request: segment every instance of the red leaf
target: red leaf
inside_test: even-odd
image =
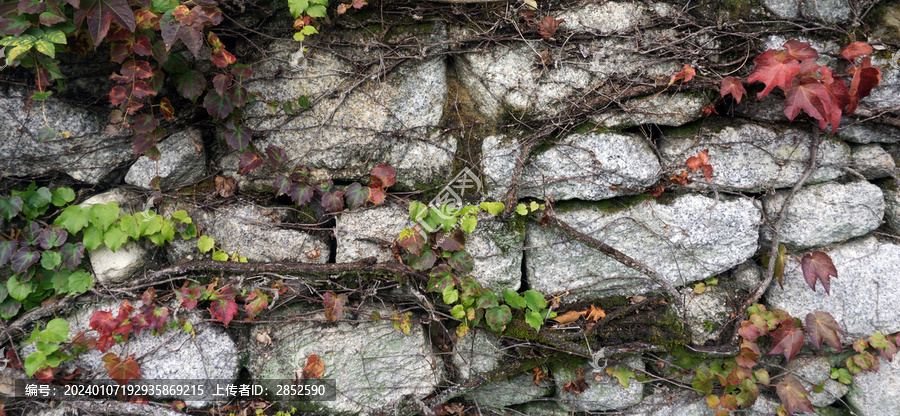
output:
[[[873,48],[865,42],[855,41],[839,52],[839,54],[852,63],[855,63],[857,58],[864,55],[868,55],[873,53]]]
[[[145,9],[139,9],[134,12],[136,22],[136,26],[141,29],[154,29],[159,30],[159,15],[149,10]]]
[[[776,86],[785,91],[790,89],[793,78],[799,73],[800,67],[798,62],[794,59],[788,57],[786,53],[773,50],[768,50],[754,59],[755,66],[748,78],[748,84],[757,81],[763,82],[766,86],[764,90],[757,94],[758,100],[769,94]]]
[[[197,304],[198,300],[201,295],[201,291],[199,287],[196,286],[188,287],[188,282],[185,282],[180,290],[176,292],[176,298],[181,302],[181,306],[189,310],[194,308]]]
[[[137,78],[144,79],[152,77],[153,73],[151,68],[149,62],[141,60],[129,60],[123,64],[120,72],[122,76],[131,79]]]
[[[689,82],[695,76],[696,72],[692,67],[684,63],[682,71],[677,72],[670,77],[669,85],[671,85],[678,80],[683,80],[682,83]]]
[[[215,89],[219,94],[219,95],[224,96],[227,88],[232,84],[232,78],[231,74],[217,74],[213,80],[213,85]]]
[[[839,325],[830,313],[822,311],[815,311],[806,315],[805,321],[810,340],[817,348],[821,349],[823,341],[829,345],[842,352],[842,348],[839,334],[840,335],[844,334]]]
[[[824,130],[829,123],[832,124],[832,132],[835,131],[840,121],[841,109],[836,105],[832,99],[832,94],[816,79],[812,77],[804,77],[800,80],[794,79],[792,83],[792,88],[787,91],[784,110],[784,113],[789,120],[793,120],[798,115],[801,110],[805,111],[810,117],[819,120],[819,127]]]
[[[111,378],[119,384],[124,385],[130,381],[140,378],[140,369],[138,363],[134,360],[133,355],[128,356],[123,362],[116,354],[108,353],[102,358],[105,363],[105,366]]]
[[[804,255],[801,259],[801,266],[804,278],[810,287],[815,291],[817,280],[821,282],[826,293],[830,295],[830,280],[831,276],[837,278],[837,271],[830,257],[825,253],[821,251],[814,251]]]
[[[95,46],[99,44],[106,36],[109,30],[111,21],[114,20],[126,28],[133,33],[136,27],[136,24],[132,10],[127,0],[83,0],[75,11],[75,27],[79,27],[86,17],[87,21],[88,31]]]
[[[302,369],[302,379],[321,378],[324,374],[324,362],[315,354],[311,354],[308,358],[306,365]]]
[[[383,203],[386,197],[385,190],[384,192],[383,188],[369,186],[369,194],[368,201],[373,203],[375,205],[379,205]]]
[[[801,61],[799,75],[808,75],[813,76],[819,70],[820,66],[812,59],[809,59]]]
[[[422,234],[412,229],[404,229],[396,242],[408,252],[417,256],[420,255],[426,244],[426,240]]]
[[[166,120],[174,120],[174,114],[175,110],[169,99],[164,97],[160,101],[159,110]]]
[[[564,21],[564,19],[560,19],[558,20],[549,15],[542,19],[538,24],[537,22],[538,29],[538,33],[545,39],[551,39],[555,34],[558,29],[560,23]]]
[[[254,153],[250,152],[244,152],[240,157],[238,167],[239,169],[238,174],[243,175],[257,168],[262,165],[263,159]]]
[[[706,149],[698,153],[698,156],[693,156],[687,159],[686,163],[689,168],[694,172],[695,172],[703,165],[707,164],[709,160],[707,153],[709,149]]]
[[[125,88],[122,86],[116,86],[112,88],[109,95],[110,97],[110,103],[114,105],[119,105],[127,100],[127,96]]]
[[[155,139],[152,135],[146,134],[137,134],[134,139],[133,146],[134,154],[139,155],[144,153],[151,149],[156,143]]]
[[[133,129],[137,132],[148,132],[154,129],[159,125],[158,120],[153,117],[149,114],[145,113],[137,116],[134,121],[132,125]]]
[[[140,35],[136,41],[133,46],[133,51],[137,54],[141,56],[150,56],[152,53],[152,45],[149,38],[145,35]]]
[[[788,362],[798,353],[802,346],[804,341],[804,335],[801,329],[796,327],[792,319],[788,319],[781,326],[771,334],[774,338],[773,345],[768,354],[774,355],[782,352]]]
[[[258,314],[268,306],[268,296],[259,289],[255,289],[245,300],[245,310],[250,319],[255,319]]]
[[[33,375],[33,377],[42,383],[46,384],[51,382],[55,379],[55,374],[58,370],[58,368],[54,367],[47,366],[37,371]]]
[[[853,113],[858,106],[859,100],[869,95],[872,89],[882,81],[882,74],[880,68],[871,66],[871,57],[864,57],[861,62],[860,66],[855,70],[853,79],[849,88],[850,104],[846,110],[848,115]]]
[[[372,187],[382,188],[386,189],[393,185],[396,181],[396,171],[391,165],[379,165],[374,168],[370,174],[371,184]]]
[[[758,362],[760,351],[756,342],[745,339],[741,344],[739,354],[735,357],[736,363],[740,366],[747,368],[752,368]]]
[[[226,286],[211,294],[209,298],[212,302],[209,309],[214,319],[215,319],[221,322],[227,327],[230,322],[237,313],[238,311],[232,286]]]
[[[107,334],[108,335],[104,335],[97,339],[96,344],[96,348],[102,353],[106,353],[110,348],[116,344],[115,340],[112,336]]]
[[[89,321],[89,326],[102,335],[110,335],[120,323],[113,317],[112,313],[105,311],[96,311],[91,317]]]
[[[211,60],[217,67],[222,68],[226,67],[229,65],[236,63],[236,59],[234,55],[227,51],[223,48],[215,52],[211,56]]]
[[[327,291],[324,297],[324,304],[325,308],[324,312],[327,322],[336,322],[341,319],[343,312],[343,306],[347,301],[347,296],[343,294],[339,296],[332,291]]]
[[[157,93],[151,89],[144,81],[139,81],[134,82],[132,86],[132,95],[137,98],[140,99],[144,98],[150,95],[154,95]]]
[[[346,4],[342,3],[337,6],[337,14],[340,15],[345,13],[351,6],[350,4]]]
[[[788,414],[792,414],[798,410],[803,412],[812,413],[814,412],[812,405],[808,397],[809,393],[797,379],[791,375],[787,375],[783,381],[777,384],[776,391]]]
[[[207,93],[203,104],[209,115],[221,120],[223,120],[234,111],[234,107],[230,101],[225,97],[219,94],[214,90]]]
[[[802,42],[792,39],[783,45],[789,57],[801,61],[809,59],[814,59],[819,57],[817,52],[808,42]]]
[[[196,58],[198,56],[203,42],[202,25],[184,25],[176,19],[174,12],[164,14],[159,23],[161,32],[167,51],[171,49],[175,42],[180,39]],[[176,11],[181,9],[183,5],[175,9]]]

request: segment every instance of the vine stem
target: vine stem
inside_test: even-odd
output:
[[[815,168],[818,154],[818,150],[820,139],[820,128],[814,124],[810,144],[810,150],[809,161],[801,176],[788,193],[778,213],[774,224],[772,227],[773,234],[769,254],[769,260],[765,278],[762,283],[758,286],[751,296],[745,300],[737,314],[735,319],[742,320],[744,319],[747,309],[761,298],[773,280],[776,260],[780,239],[779,231],[786,218],[787,210],[796,194],[807,181]],[[732,343],[737,343],[740,327],[738,324],[735,329],[731,339]]]

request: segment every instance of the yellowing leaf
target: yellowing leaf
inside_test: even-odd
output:
[[[568,324],[575,321],[582,316],[587,313],[586,309],[585,311],[570,311],[556,317],[552,318],[555,321],[562,325]]]
[[[587,320],[588,319],[596,322],[600,319],[606,316],[606,314],[604,310],[596,307],[597,306],[591,305],[590,311],[589,311]]]

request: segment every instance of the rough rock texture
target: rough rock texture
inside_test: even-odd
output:
[[[632,46],[626,46],[610,37],[602,37],[580,43],[580,56],[570,55],[556,65],[544,66],[535,53],[552,53],[540,42],[522,42],[487,46],[484,51],[462,54],[457,59],[459,79],[466,88],[482,114],[489,120],[499,121],[513,115],[518,118],[524,115],[551,117],[558,114],[568,106],[570,99],[575,99],[614,73],[620,76],[633,76],[638,78],[667,77],[682,67],[674,62],[662,62],[634,53]],[[665,31],[649,30],[644,33],[644,39],[651,43],[666,35]],[[559,59],[550,55],[548,59],[555,60]]]
[[[854,376],[852,385],[846,399],[849,404],[861,416],[892,415],[900,414],[900,360],[895,356],[893,361],[889,362],[879,357],[880,370],[876,373],[864,372]]]
[[[500,201],[508,190],[515,166],[519,156],[519,145],[516,139],[502,135],[492,135],[485,138],[482,143],[482,169],[484,176],[485,193],[489,199]]]
[[[852,15],[851,7],[847,0],[802,0],[801,12],[804,17],[818,19],[828,23],[841,23],[850,19]]]
[[[721,127],[693,129],[683,128],[668,132],[658,142],[664,165],[685,170],[685,160],[708,148],[709,164],[713,167],[712,185],[751,191],[790,187],[800,178],[809,158],[809,148],[810,132],[792,129],[779,132],[757,124],[727,124]],[[844,173],[840,168],[827,165],[848,163],[850,154],[848,145],[836,141],[826,139],[821,141],[817,161],[819,167],[813,172],[807,183],[819,183],[840,177]],[[693,187],[709,187],[706,181],[697,174]]]
[[[208,323],[198,314],[186,314],[182,312],[178,315],[192,323],[194,331],[193,336],[178,329],[170,329],[156,337],[147,330],[138,335],[133,334],[129,337],[128,342],[114,346],[108,351],[123,357],[133,354],[139,360],[142,379],[198,379],[221,380],[226,383],[235,379],[240,369],[239,360],[240,356],[236,345],[221,326],[215,326]],[[89,322],[95,311],[102,310],[117,314],[121,303],[92,305],[67,317],[70,327],[70,338],[82,331],[90,331]],[[92,369],[104,369],[103,353],[96,349],[92,349],[76,357],[72,364],[81,368]],[[201,407],[207,404],[200,401],[192,401],[188,405]],[[100,371],[101,379],[109,379],[104,371]],[[174,310],[174,305],[169,305],[169,311]],[[140,305],[135,304],[135,310]]]
[[[899,64],[888,59],[880,58],[872,58],[872,65],[883,68],[882,83],[872,91],[871,95],[861,100],[860,105],[877,110],[890,108],[900,104],[900,71],[897,70]]]
[[[505,407],[537,400],[550,395],[553,389],[553,384],[552,380],[544,378],[539,381],[538,385],[534,385],[533,380],[533,373],[530,374],[526,372],[517,375],[504,380],[490,383],[473,391],[464,397],[482,406],[493,407]]]
[[[787,210],[786,218],[779,232],[781,242],[790,248],[797,249],[824,246],[864,235],[880,226],[884,213],[884,197],[880,188],[867,182],[859,181],[843,185],[831,183],[808,186],[798,191]],[[780,211],[786,197],[786,191],[780,191],[774,195],[763,199],[763,207],[769,218],[773,218]],[[763,227],[761,234],[763,242],[770,240],[771,230],[767,227]]]
[[[203,232],[213,238],[220,249],[230,255],[236,253],[240,256],[244,256],[250,261],[270,262],[283,260],[322,263],[329,261],[330,247],[324,237],[306,232],[279,228],[273,219],[261,212],[261,208],[247,204],[236,204],[203,216]]]
[[[789,19],[798,17],[800,13],[799,7],[800,0],[762,0],[762,4],[778,18]]]
[[[884,217],[885,221],[892,231],[896,233],[900,233],[900,190],[892,183],[888,183],[881,187],[884,195],[885,216]]]
[[[199,129],[189,129],[174,134],[157,144],[161,157],[157,163],[142,155],[129,170],[125,178],[126,183],[146,189],[156,189],[150,183],[156,176],[160,177],[159,186],[164,189],[178,188],[201,180],[205,174],[206,164],[206,153],[202,143],[202,136]]]
[[[149,264],[151,257],[150,252],[143,243],[134,241],[130,239],[114,252],[104,245],[87,252],[96,281],[103,284],[116,283],[121,283],[126,280]],[[143,207],[139,206],[140,200],[137,195],[122,188],[118,188],[105,193],[96,195],[86,200],[79,205],[83,207],[89,207],[95,204],[106,204],[110,202],[117,202],[123,215],[143,211]]]
[[[837,133],[837,137],[846,141],[863,144],[874,143],[897,143],[900,139],[900,128],[885,125],[875,124],[849,124],[853,121],[842,119],[841,126]]]
[[[43,107],[38,103],[25,104],[30,93],[16,88],[0,89],[0,156],[0,177],[11,176],[41,175],[53,170],[61,170],[78,180],[96,185],[119,164],[132,158],[132,138],[124,133],[112,137],[104,132],[109,120],[108,111],[97,111],[85,106],[62,102],[54,97],[48,99]],[[50,127],[60,133],[70,134],[67,138],[54,136],[40,141],[41,131],[46,127],[42,112],[49,115],[47,121]]]
[[[869,180],[897,175],[897,167],[895,162],[889,153],[881,146],[877,144],[870,144],[851,147],[851,167],[859,173]]]
[[[822,407],[830,405],[845,395],[850,390],[848,386],[830,378],[831,370],[832,366],[826,357],[817,357],[813,358],[798,358],[791,361],[787,366],[787,370],[800,380],[803,385],[810,393],[809,399],[814,407]],[[823,392],[817,393],[813,390],[813,386],[822,384]]]
[[[603,127],[614,129],[621,129],[646,124],[652,124],[666,126],[680,126],[702,118],[702,108],[709,104],[709,99],[700,93],[675,93],[673,94],[661,94],[654,96],[637,97],[626,101],[622,107],[623,111],[612,111],[593,116],[591,120]]]
[[[720,331],[730,322],[730,317],[745,295],[755,289],[760,282],[758,268],[750,260],[737,268],[729,275],[719,275],[717,283],[705,285],[702,293],[696,293],[692,285],[682,289],[686,306],[686,321],[691,332],[691,340],[694,345],[702,345],[707,342],[716,340]]]
[[[820,284],[812,291],[803,278],[799,262],[788,261],[785,268],[783,291],[778,285],[771,285],[764,297],[770,309],[781,308],[796,317],[802,317],[812,311],[821,310],[832,314],[845,332],[845,340],[850,341],[857,338],[865,338],[876,332],[888,334],[900,331],[900,245],[878,241],[872,236],[843,243],[828,252],[838,272],[838,277],[831,279],[830,296],[825,293]]]
[[[368,257],[376,256],[378,262],[386,262],[395,260],[389,245],[400,236],[401,231],[414,225],[409,219],[408,209],[389,202],[380,206],[343,213],[336,218],[335,232],[336,246],[336,262],[340,263],[356,261]]]
[[[744,199],[718,201],[699,195],[682,195],[665,204],[656,200],[640,201],[624,208],[609,202],[598,204],[581,204],[568,208],[560,206],[555,209],[558,217],[580,231],[612,246],[661,273],[668,281],[677,286],[714,276],[746,260],[756,251],[757,245],[753,240],[761,214],[751,201]],[[525,259],[530,287],[545,294],[590,285],[590,289],[622,294],[646,292],[655,286],[646,280],[622,278],[640,274],[614,260],[564,235],[552,228],[529,224],[527,230]]]
[[[591,200],[599,200],[621,195],[638,193],[649,187],[656,181],[659,171],[659,163],[647,140],[630,134],[587,133],[571,135],[549,149],[533,157],[533,162],[524,168],[520,184],[519,197],[532,197],[542,199],[550,197],[557,201],[572,199]]]
[[[476,230],[471,234],[467,236],[466,249],[473,257],[475,261],[473,270],[471,274],[481,285],[492,289],[497,293],[502,293],[505,289],[519,290],[522,279],[522,270],[521,266],[523,259],[525,232],[523,228],[516,228],[515,223],[507,223],[497,218],[484,214],[479,216]]]
[[[313,108],[293,116],[280,113],[272,115],[262,102],[248,107],[245,113],[247,126],[263,133],[256,147],[263,149],[270,145],[277,145],[286,150],[291,163],[309,167],[317,177],[354,180],[367,178],[371,169],[380,164],[390,164],[397,169],[398,188],[411,189],[418,183],[442,182],[450,177],[457,142],[455,136],[439,134],[437,127],[441,120],[447,91],[445,59],[439,57],[420,61],[413,60],[402,64],[382,79],[362,83],[347,95],[342,92],[348,85],[341,84],[344,77],[355,70],[352,63],[335,54],[313,49],[301,54],[295,42],[286,40],[272,43],[269,58],[255,67],[256,78],[264,78],[278,74],[276,80],[250,81],[247,87],[269,100],[288,101],[304,96],[315,97]],[[439,40],[447,35],[440,24],[433,34],[426,32],[418,35],[429,41]],[[334,36],[362,42],[358,34],[335,31]],[[373,51],[353,58],[379,60],[378,55]],[[229,158],[225,167],[236,171],[236,158]],[[240,183],[255,177],[252,173],[240,178]],[[360,54],[358,50],[345,52],[351,55]],[[403,134],[392,134],[402,129]]]
[[[594,370],[588,363],[583,362],[577,368],[563,363],[551,366],[551,371],[554,376],[556,384],[556,397],[559,401],[560,405],[573,411],[596,411],[621,409],[638,404],[644,397],[644,385],[634,379],[629,379],[627,388],[622,386],[617,379],[611,376],[603,376],[600,381],[596,380]],[[564,391],[565,384],[578,378],[578,371],[579,367],[583,372],[585,380],[590,387],[578,395]],[[627,357],[622,359],[620,365],[625,366],[638,370],[642,370],[646,367],[639,357]]]
[[[628,409],[629,415],[638,416],[714,416],[714,410],[711,410],[706,403],[705,399],[694,394],[684,394],[687,392],[675,391],[665,388],[661,388],[652,395],[645,396],[640,405]]]
[[[332,379],[337,387],[337,400],[319,402],[327,411],[372,413],[382,408],[397,404],[406,394],[423,397],[436,388],[443,378],[443,363],[433,352],[421,325],[413,323],[408,336],[393,328],[390,320],[374,322],[367,317],[372,310],[366,307],[357,320],[346,319],[334,324],[325,324],[324,314],[305,315],[302,321],[292,319],[288,322],[258,325],[251,330],[251,339],[256,339],[257,334],[266,333],[274,343],[270,346],[256,345],[249,357],[247,367],[254,379],[293,379],[296,370],[302,368],[310,355],[317,354],[324,363],[324,378]],[[397,311],[378,310],[382,317],[389,317]]]

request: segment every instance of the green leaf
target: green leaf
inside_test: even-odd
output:
[[[205,253],[214,248],[215,243],[214,239],[207,236],[207,235],[203,235],[199,237],[197,244],[199,249],[201,253]]]
[[[177,0],[151,0],[151,10],[157,13],[162,14],[174,9],[181,3]]]
[[[52,96],[52,91],[46,91],[44,92],[36,92],[31,95],[30,98],[31,99],[35,101],[45,101],[50,98],[51,94]]]
[[[23,206],[23,199],[19,196],[13,196],[9,198],[0,198],[0,217],[4,217],[8,220],[10,220],[16,216],[22,210]]]
[[[525,204],[519,203],[516,208],[516,213],[523,216],[528,214],[528,210]]]
[[[47,366],[46,355],[38,351],[35,351],[27,356],[25,359],[24,364],[26,374],[30,377],[34,375],[34,373],[43,368]]]
[[[81,230],[88,225],[90,221],[89,210],[84,209],[76,204],[65,209],[53,223],[64,228],[71,234],[75,235]]]
[[[70,275],[68,281],[68,292],[71,294],[77,294],[86,292],[91,288],[93,281],[93,277],[91,274],[81,270],[77,270]]]
[[[119,218],[120,209],[118,205],[115,201],[111,201],[106,204],[95,204],[90,207],[90,219],[92,224],[96,227],[104,231]]]
[[[497,296],[492,293],[487,292],[477,298],[476,302],[475,307],[481,309],[487,309],[491,308],[498,307],[498,300]]]
[[[47,328],[40,333],[39,338],[41,341],[50,342],[69,342],[69,324],[64,318],[57,318],[48,322]]]
[[[315,6],[310,6],[306,9],[306,13],[310,16],[316,18],[323,18],[327,17],[327,11],[325,6],[319,5],[313,5]]]
[[[525,313],[525,321],[532,327],[538,332],[543,323],[543,316],[538,311],[532,310],[527,310]]]
[[[21,302],[29,296],[32,292],[32,281],[20,282],[17,275],[13,275],[8,278],[7,283],[7,287],[9,295],[13,298]]]
[[[515,309],[520,309],[525,308],[527,304],[526,299],[513,290],[508,289],[503,292],[506,303]]]
[[[466,312],[464,306],[460,304],[456,304],[451,310],[451,316],[452,316],[456,319],[462,319],[466,316]]]
[[[121,217],[118,225],[118,229],[119,229],[129,237],[136,241],[140,238],[140,232],[139,225],[136,219],[131,215],[125,215]]]
[[[49,270],[53,269],[61,263],[61,257],[59,253],[55,251],[47,250],[42,253],[41,260],[41,265],[44,269]]]
[[[11,298],[7,298],[0,303],[0,318],[5,319],[10,319],[17,315],[21,307],[21,303]]]
[[[430,213],[429,218],[436,224],[440,224],[443,228],[445,232],[450,232],[456,224],[457,217],[447,211],[446,206],[443,207],[443,209],[439,210],[433,207],[430,209]]]
[[[24,208],[26,209],[30,207],[34,209],[38,216],[39,215],[43,214],[52,199],[52,195],[48,188],[44,187],[40,187],[26,199]],[[26,213],[27,216],[32,217]]]
[[[306,25],[308,26],[304,26],[301,30],[301,33],[306,36],[319,33],[316,28],[311,25]],[[312,14],[309,15],[312,16]]]
[[[83,242],[87,250],[93,250],[100,246],[103,242],[103,232],[98,228],[93,226],[89,226],[83,229]]]
[[[452,286],[448,286],[443,289],[442,295],[445,304],[450,305],[457,301],[459,297],[459,291]]]
[[[75,199],[75,195],[74,191],[70,188],[59,188],[51,191],[51,203],[55,206],[60,207],[68,203],[73,201]]]
[[[413,268],[417,270],[425,270],[431,268],[437,260],[437,257],[429,245],[426,245],[424,250],[420,257],[412,254],[409,255],[409,265]]]
[[[539,209],[539,207],[540,207],[538,203],[534,201],[532,201],[529,206],[531,212],[533,212]]]
[[[55,48],[52,43],[42,39],[36,41],[34,46],[37,51],[52,58],[55,58]]]
[[[463,231],[467,234],[471,234],[475,229],[477,225],[477,219],[473,216],[466,216],[461,220],[460,225]]]
[[[417,201],[412,201],[409,206],[409,210],[410,220],[414,222],[418,222],[424,219],[428,214],[428,207],[424,204]]]
[[[217,250],[215,251],[214,251],[212,255],[212,259],[216,261],[227,261],[230,259],[229,258],[228,254],[223,251]]]
[[[623,366],[617,366],[613,369],[608,369],[607,373],[617,378],[620,384],[625,388],[629,388],[628,380],[636,377],[636,374],[628,368]]]
[[[497,332],[501,332],[504,328],[511,320],[512,315],[509,306],[503,305],[498,307],[487,309],[485,312],[485,321],[491,329]]]
[[[27,46],[18,46],[14,47],[6,52],[6,62],[12,62],[16,61],[19,57],[24,55],[30,50],[33,45],[29,45]]]
[[[31,47],[37,39],[33,36],[28,34],[24,34],[19,36],[7,36],[0,39],[0,46],[11,46],[15,47],[20,46],[26,46]]]
[[[134,218],[138,221],[140,236],[148,236],[156,233],[160,231],[162,227],[162,218],[150,210],[136,214]]]
[[[845,368],[832,368],[830,378],[836,380],[841,383],[849,386],[852,382],[852,376],[849,371]]]
[[[118,227],[114,227],[107,230],[104,234],[104,243],[108,248],[114,252],[120,247],[127,241],[128,235],[119,228]]]
[[[546,307],[546,301],[541,293],[533,290],[528,290],[524,292],[524,297],[526,301],[528,308],[534,311],[538,311]]]
[[[289,10],[292,16],[292,18],[296,20],[309,6],[309,0],[288,0]]]

